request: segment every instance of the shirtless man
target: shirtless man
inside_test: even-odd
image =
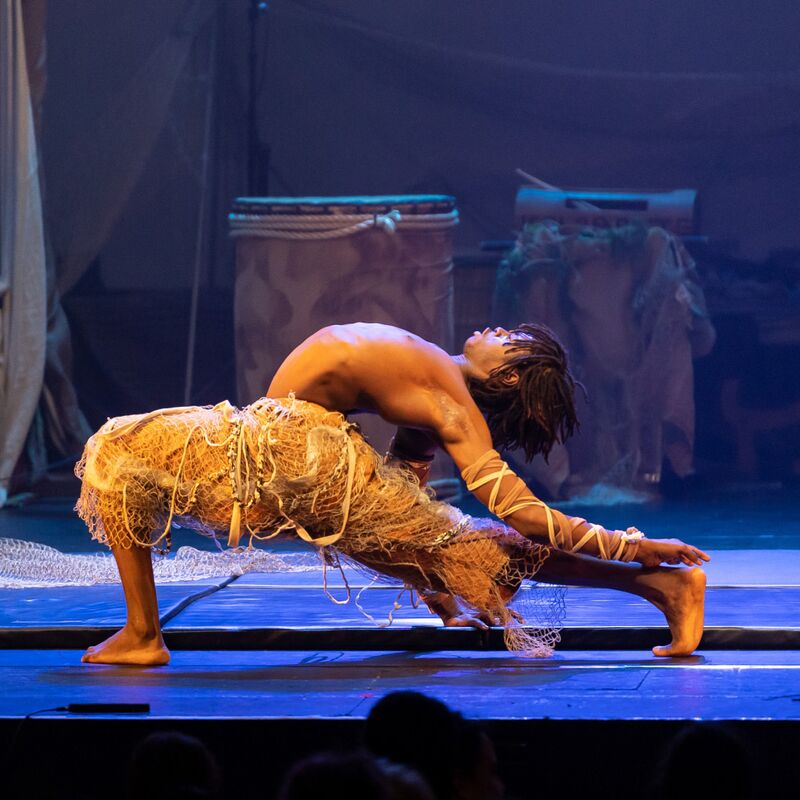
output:
[[[335,412],[373,412],[399,428],[394,449],[423,477],[428,456],[437,447],[442,447],[465,475],[497,446],[521,446],[529,457],[540,451],[546,455],[553,443],[569,434],[574,423],[573,388],[561,347],[544,328],[524,325],[509,332],[500,328],[477,331],[466,341],[462,355],[450,356],[438,347],[406,331],[386,325],[357,323],[324,328],[297,347],[281,365],[268,389],[267,397],[281,398],[291,395]],[[671,644],[653,649],[655,656],[686,656],[695,650],[702,636],[705,576],[699,566],[710,558],[699,549],[675,540],[653,540],[607,531],[577,518],[570,518],[536,500],[507,469],[481,480],[481,470],[469,485],[480,502],[504,516],[505,523],[534,542],[556,547],[536,576],[542,582],[617,589],[641,596],[664,612],[672,637]],[[126,596],[128,619],[124,628],[85,654],[83,660],[90,663],[165,664],[170,657],[161,635],[150,551],[141,546],[112,547]],[[456,603],[444,594],[431,593],[426,599],[448,624],[464,624]],[[621,555],[639,565],[610,560]],[[686,565],[689,569],[665,567],[661,564]]]

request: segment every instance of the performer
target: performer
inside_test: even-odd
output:
[[[505,606],[523,579],[534,575],[543,582],[619,589],[644,597],[664,613],[672,635],[671,644],[652,650],[659,657],[693,653],[702,635],[705,576],[699,567],[710,556],[678,540],[649,540],[633,528],[616,532],[567,516],[539,501],[501,459],[494,447],[521,447],[529,459],[570,435],[576,424],[573,382],[562,347],[546,327],[524,324],[509,332],[500,328],[476,331],[454,357],[409,332],[386,325],[357,323],[325,327],[297,347],[278,369],[265,397],[241,411],[224,402],[213,408],[177,408],[110,420],[89,441],[75,472],[84,480],[77,509],[96,539],[109,543],[118,566],[129,611],[125,627],[84,655],[85,662],[158,665],[170,659],[160,631],[150,547],[169,545],[169,528],[175,518],[209,533],[228,529],[228,543],[235,546],[244,532],[263,540],[288,529],[324,550],[329,563],[340,556],[416,588],[448,625],[502,623],[513,633],[512,614]],[[473,494],[510,527],[486,520],[473,520],[446,504],[435,502],[419,487],[437,446],[452,457]],[[355,411],[375,413],[399,427],[386,465],[344,415]],[[659,566],[685,564],[689,569]]]

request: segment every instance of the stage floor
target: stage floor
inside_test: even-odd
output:
[[[338,606],[323,593],[321,569],[305,572],[248,573],[242,576],[160,584],[158,590],[161,620],[169,647],[180,650],[308,649],[313,650],[488,650],[502,648],[501,630],[445,629],[423,604],[415,609],[400,585],[377,585],[365,588],[364,576],[345,569],[351,601]],[[754,551],[718,551],[708,568],[709,586],[706,598],[706,630],[700,647],[710,649],[783,649],[800,647],[800,550]],[[120,584],[0,589],[0,648],[81,649],[104,638],[125,623],[125,602]],[[570,587],[566,590],[566,614],[561,649],[648,649],[669,639],[662,614],[642,599],[613,591]],[[340,573],[328,570],[328,591],[342,602],[348,595]],[[546,590],[526,583],[518,594],[520,608]],[[387,628],[387,615],[395,602],[399,603]]]
[[[531,660],[505,652],[409,651],[177,651],[166,669],[81,665],[79,650],[5,650],[1,655],[5,687],[0,699],[0,717],[18,717],[75,703],[149,703],[151,719],[211,719],[364,718],[375,700],[393,690],[413,690],[432,694],[471,717],[486,720],[550,719],[555,720],[675,720],[698,719],[749,720],[796,720],[800,718],[800,653],[793,651],[699,651],[694,657],[658,660],[643,652],[601,650],[560,652],[548,660]],[[63,711],[49,711],[49,718],[75,716]]]
[[[205,685],[243,699],[243,709],[234,710],[237,700],[221,703],[231,714],[289,716],[307,713],[290,686],[304,685],[306,694],[328,698],[313,713],[337,716],[354,712],[353,693],[413,686],[440,695],[455,692],[464,713],[480,715],[600,717],[607,713],[613,695],[613,714],[658,714],[664,698],[690,685],[691,703],[670,705],[669,713],[690,717],[741,715],[790,719],[800,716],[800,703],[773,698],[800,694],[797,651],[800,648],[800,550],[736,547],[759,518],[759,537],[775,536],[783,528],[792,539],[794,523],[777,528],[778,511],[796,502],[789,493],[767,495],[764,509],[757,504],[753,493],[731,493],[708,500],[587,511],[606,516],[650,517],[656,528],[680,525],[691,517],[699,535],[686,538],[711,551],[713,559],[707,567],[706,628],[699,655],[690,659],[654,659],[648,649],[670,639],[662,615],[642,599],[612,591],[568,587],[562,642],[552,660],[528,659],[503,652],[501,630],[445,629],[423,606],[414,608],[399,586],[375,585],[353,600],[367,582],[358,572],[344,570],[353,599],[345,605],[336,605],[323,592],[321,570],[248,574],[158,585],[159,609],[173,664],[165,669],[106,668],[80,665],[80,650],[105,638],[123,624],[126,612],[120,584],[0,589],[0,661],[9,669],[39,675],[34,685],[47,697],[44,705],[85,702],[87,692],[104,692],[116,683],[137,698],[148,687],[165,697],[182,686],[203,693]],[[0,536],[39,541],[65,551],[103,552],[88,539],[71,511],[71,499],[50,499],[0,513]],[[15,681],[0,702],[0,714],[26,714],[44,706]],[[328,570],[328,590],[338,600],[347,598],[343,577],[335,570]],[[519,706],[490,699],[494,691],[531,693]],[[176,545],[214,546],[188,531],[176,531]],[[523,585],[521,600],[533,600],[541,590],[536,585]],[[59,687],[65,687],[85,700],[56,700]],[[294,541],[278,543],[277,551],[286,554],[299,550]],[[392,624],[384,628],[387,612],[398,599]],[[251,705],[247,697],[258,696],[263,702]],[[754,537],[752,543],[763,544],[770,539]]]
[[[262,798],[275,791],[288,764],[307,752],[357,744],[370,706],[389,691],[409,689],[434,695],[468,717],[483,720],[497,748],[502,771],[512,797],[532,797],[543,792],[638,798],[649,780],[663,746],[686,720],[727,720],[747,742],[764,795],[773,797],[794,767],[788,758],[800,739],[800,503],[789,493],[752,492],[644,506],[569,510],[615,527],[634,522],[655,536],[677,535],[711,552],[704,638],[696,656],[657,660],[648,649],[670,639],[661,614],[639,598],[609,591],[567,588],[564,638],[552,658],[536,660],[503,651],[501,630],[445,629],[424,607],[413,609],[405,593],[389,627],[377,627],[352,602],[337,606],[323,594],[321,570],[283,571],[159,584],[160,614],[173,661],[165,668],[89,666],[79,662],[83,648],[106,637],[124,622],[124,602],[120,584],[0,589],[0,660],[6,681],[0,699],[0,742],[17,760],[18,797],[30,797],[32,774],[45,786],[79,785],[87,771],[113,780],[115,753],[126,752],[152,729],[176,728],[204,739],[222,762],[231,796]],[[70,500],[52,499],[0,512],[0,536],[44,543],[67,553],[101,553],[72,513]],[[378,585],[361,594],[362,609],[382,621],[402,587]],[[147,703],[148,713],[70,713],[62,708],[75,703]],[[214,547],[195,535],[178,530],[175,546]],[[329,570],[329,591],[340,600],[347,594],[341,576]],[[254,778],[239,766],[265,760],[269,774]],[[628,779],[623,787],[607,768],[622,757]],[[362,574],[346,572],[353,595],[366,584]],[[279,542],[274,549],[284,555],[300,552],[296,542]],[[63,753],[44,769],[36,752]],[[103,797],[101,779],[96,790],[84,788],[80,797]],[[585,769],[574,770],[574,752],[580,752]],[[540,589],[527,585],[520,594],[531,598]]]
[[[642,505],[570,508],[571,512],[620,528],[634,521],[654,536],[679,535],[711,553],[712,561],[706,568],[709,583],[703,648],[780,649],[800,646],[800,500],[790,491],[759,486]],[[487,636],[471,630],[444,630],[424,607],[413,609],[406,594],[390,628],[379,628],[352,602],[336,606],[323,593],[321,572],[273,572],[159,585],[160,614],[172,649],[431,649],[503,649],[497,631]],[[82,587],[0,589],[0,647],[82,648],[97,641],[124,622],[124,601],[119,583]],[[662,615],[643,600],[616,592],[569,588],[563,646],[572,649],[644,649],[665,640]],[[73,498],[45,498],[21,507],[0,510],[0,536],[42,543],[68,553],[107,553],[106,549],[89,539],[83,525],[72,510]],[[384,621],[400,587],[377,585],[361,594],[360,607],[377,621]],[[186,530],[175,530],[175,551],[182,545],[213,550],[215,544]],[[269,549],[283,555],[309,551],[295,539],[269,543]],[[330,594],[341,600],[347,595],[337,570],[328,570]],[[354,596],[366,583],[362,575],[348,571],[348,580]],[[481,508],[468,500],[466,510],[476,514]],[[536,589],[522,590],[523,598]]]

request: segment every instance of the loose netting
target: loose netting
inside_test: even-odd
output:
[[[239,411],[226,402],[212,408],[167,409],[145,415],[112,419],[90,439],[75,472],[83,482],[77,510],[95,538],[111,545],[169,547],[169,527],[174,520],[211,535],[227,529],[232,546],[244,532],[253,539],[267,539],[289,529],[326,551],[331,562],[340,557],[380,576],[395,578],[418,591],[435,590],[450,593],[468,608],[497,619],[505,628],[508,647],[537,656],[551,654],[563,616],[563,589],[524,591],[535,617],[524,621],[520,609],[507,607],[523,580],[533,577],[551,550],[533,543],[506,526],[490,520],[475,520],[424,493],[409,470],[386,464],[342,415],[290,397],[282,400],[264,399]]]
[[[119,582],[119,574],[113,557],[109,554],[65,553],[44,544],[10,538],[0,538],[0,588],[23,588],[69,586],[85,586]],[[171,557],[156,557],[153,562],[154,577],[157,584],[242,575],[251,572],[304,572],[322,570],[316,554],[285,554],[280,556],[262,549],[231,549],[218,552],[205,551],[184,545]]]
[[[445,504],[432,501],[429,506],[444,506],[452,524],[449,529],[425,537],[414,531],[410,537],[402,537],[408,530],[398,526],[371,537],[346,536],[330,549],[343,556],[343,560],[379,581],[399,580],[418,591],[435,590],[454,595],[464,607],[503,627],[506,647],[532,657],[548,657],[558,642],[565,613],[565,587],[536,583],[531,581],[551,552],[549,548],[532,543],[509,528],[493,520],[472,518]]]

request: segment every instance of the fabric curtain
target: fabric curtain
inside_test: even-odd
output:
[[[505,2],[501,10],[463,1],[376,3],[365,0],[275,0],[270,3],[270,39],[260,120],[263,138],[271,144],[273,176],[288,194],[314,194],[447,192],[457,198],[462,220],[456,246],[474,248],[481,239],[509,238],[519,167],[557,186],[597,188],[698,188],[702,198],[702,234],[741,242],[741,255],[760,259],[772,248],[797,246],[798,131],[800,124],[800,58],[786,31],[796,29],[800,9],[764,12],[759,36],[736,36],[737,30],[750,28],[745,3],[683,5],[651,15],[644,4],[552,4],[546,8],[522,0]],[[759,41],[769,41],[776,58],[764,57]]]
[[[48,444],[53,455],[70,458],[78,455],[91,430],[79,405],[72,377],[72,344],[70,327],[58,293],[55,259],[48,233],[46,177],[46,169],[41,158],[42,146],[43,106],[47,84],[47,37],[46,32],[47,0],[26,0],[23,4],[23,18],[27,66],[38,153],[40,158],[39,181],[43,204],[46,271],[46,295],[47,313],[44,379],[37,416],[41,423],[32,425],[26,448],[28,460],[29,478],[31,483],[44,476],[48,469]]]
[[[570,366],[585,390],[576,392],[581,428],[565,445],[554,448],[548,464],[539,456],[528,466],[520,466],[520,473],[537,481],[554,497],[600,496],[597,492],[612,489],[647,491],[659,485],[664,459],[681,478],[692,472],[695,422],[693,358],[707,355],[716,337],[691,258],[676,238],[659,228],[630,227],[612,230],[586,228],[577,232],[550,222],[527,227],[509,258],[499,268],[492,320],[511,327],[517,319],[532,319],[549,325],[569,350]],[[612,492],[605,499],[624,495]]]
[[[162,30],[162,38],[146,58],[130,74],[122,75],[123,81],[105,108],[74,140],[67,159],[50,172],[53,188],[49,208],[55,245],[58,256],[59,290],[64,294],[72,287],[100,252],[128,203],[166,120],[172,98],[197,34],[218,6],[213,0],[191,0],[173,26]]]
[[[91,430],[80,408],[72,378],[72,347],[69,325],[59,297],[74,284],[97,255],[124,209],[164,124],[170,102],[197,33],[217,7],[212,0],[194,0],[188,3],[138,70],[124,73],[125,83],[99,117],[91,122],[91,133],[84,131],[65,158],[51,164],[51,192],[47,195],[40,155],[41,128],[49,123],[43,105],[47,83],[46,48],[46,0],[3,0],[3,197],[2,328],[0,416],[0,506],[6,499],[10,478],[24,449],[28,483],[45,475],[49,453],[70,457],[78,452]]]
[[[22,6],[21,0],[0,0],[0,303],[0,463],[0,507],[5,503],[11,475],[24,445],[42,388],[45,358],[46,302],[46,261],[35,125],[27,70]]]

